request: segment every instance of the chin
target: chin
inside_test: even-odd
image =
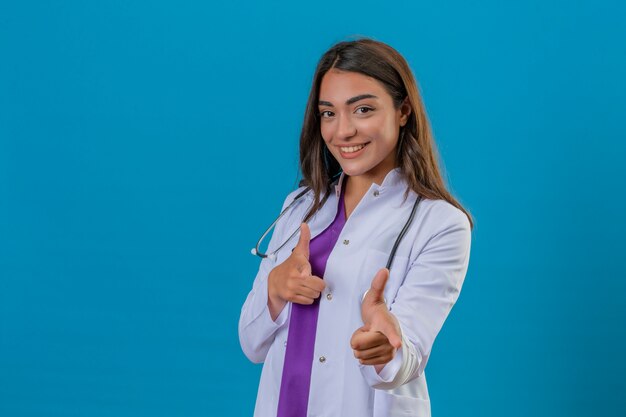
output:
[[[355,166],[351,164],[347,164],[345,165],[341,165],[341,167],[343,171],[346,175],[354,177],[357,176],[361,175],[368,171],[369,170],[364,167],[359,166]]]

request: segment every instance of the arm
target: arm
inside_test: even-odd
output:
[[[455,209],[450,211],[441,221],[441,225],[436,233],[432,235],[422,250],[410,264],[405,279],[389,309],[399,324],[402,343],[394,358],[377,372],[373,366],[360,366],[366,380],[372,387],[380,389],[391,389],[402,385],[420,376],[424,370],[436,336],[440,330],[452,307],[458,298],[468,266],[471,237],[469,222],[463,213]]]
[[[287,324],[289,313],[289,304],[282,309],[276,320],[272,320],[268,306],[268,275],[277,265],[277,261],[265,257],[261,262],[258,272],[254,280],[253,286],[244,303],[241,311],[238,329],[240,344],[244,353],[252,362],[257,363],[263,362],[278,330]],[[288,236],[291,213],[287,213],[277,223],[268,246],[268,252],[273,252]],[[299,189],[289,195],[286,199],[281,210],[285,209],[301,189]],[[284,250],[288,250],[285,246]]]

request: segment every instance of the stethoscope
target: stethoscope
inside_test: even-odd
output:
[[[259,248],[262,242],[284,214],[301,201],[301,199],[306,193],[310,191],[310,187],[307,187],[295,197],[293,201],[282,211],[257,242],[256,246],[251,251],[252,254],[264,258],[268,258],[272,260],[276,260],[276,254],[301,230],[298,228],[275,250],[269,254],[261,252]],[[389,271],[395,256],[396,251],[400,243],[410,226],[412,222],[419,203],[422,198],[419,194],[412,208],[410,215],[401,231],[397,237],[390,254],[386,266]]]

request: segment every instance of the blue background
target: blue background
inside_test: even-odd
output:
[[[436,341],[427,372],[434,416],[623,416],[626,409],[626,345],[625,200],[626,4],[622,1],[455,1],[382,3],[366,0],[355,2],[86,2],[0,2],[0,416],[251,416],[261,366],[249,363],[238,346],[237,327],[239,312],[259,264],[248,252],[297,182],[297,141],[311,78],[319,56],[334,43],[353,35],[366,35],[390,43],[406,57],[418,78],[452,190],[476,218],[470,265],[461,297]]]

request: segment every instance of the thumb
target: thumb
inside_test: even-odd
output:
[[[369,302],[374,303],[384,303],[384,290],[389,277],[389,270],[386,268],[381,268],[377,273],[371,282],[371,286],[366,296]]]
[[[297,252],[305,256],[308,261],[309,257],[309,250],[310,236],[311,236],[309,227],[306,223],[302,223],[300,227],[300,235],[299,240],[297,244],[294,248],[293,252]]]

